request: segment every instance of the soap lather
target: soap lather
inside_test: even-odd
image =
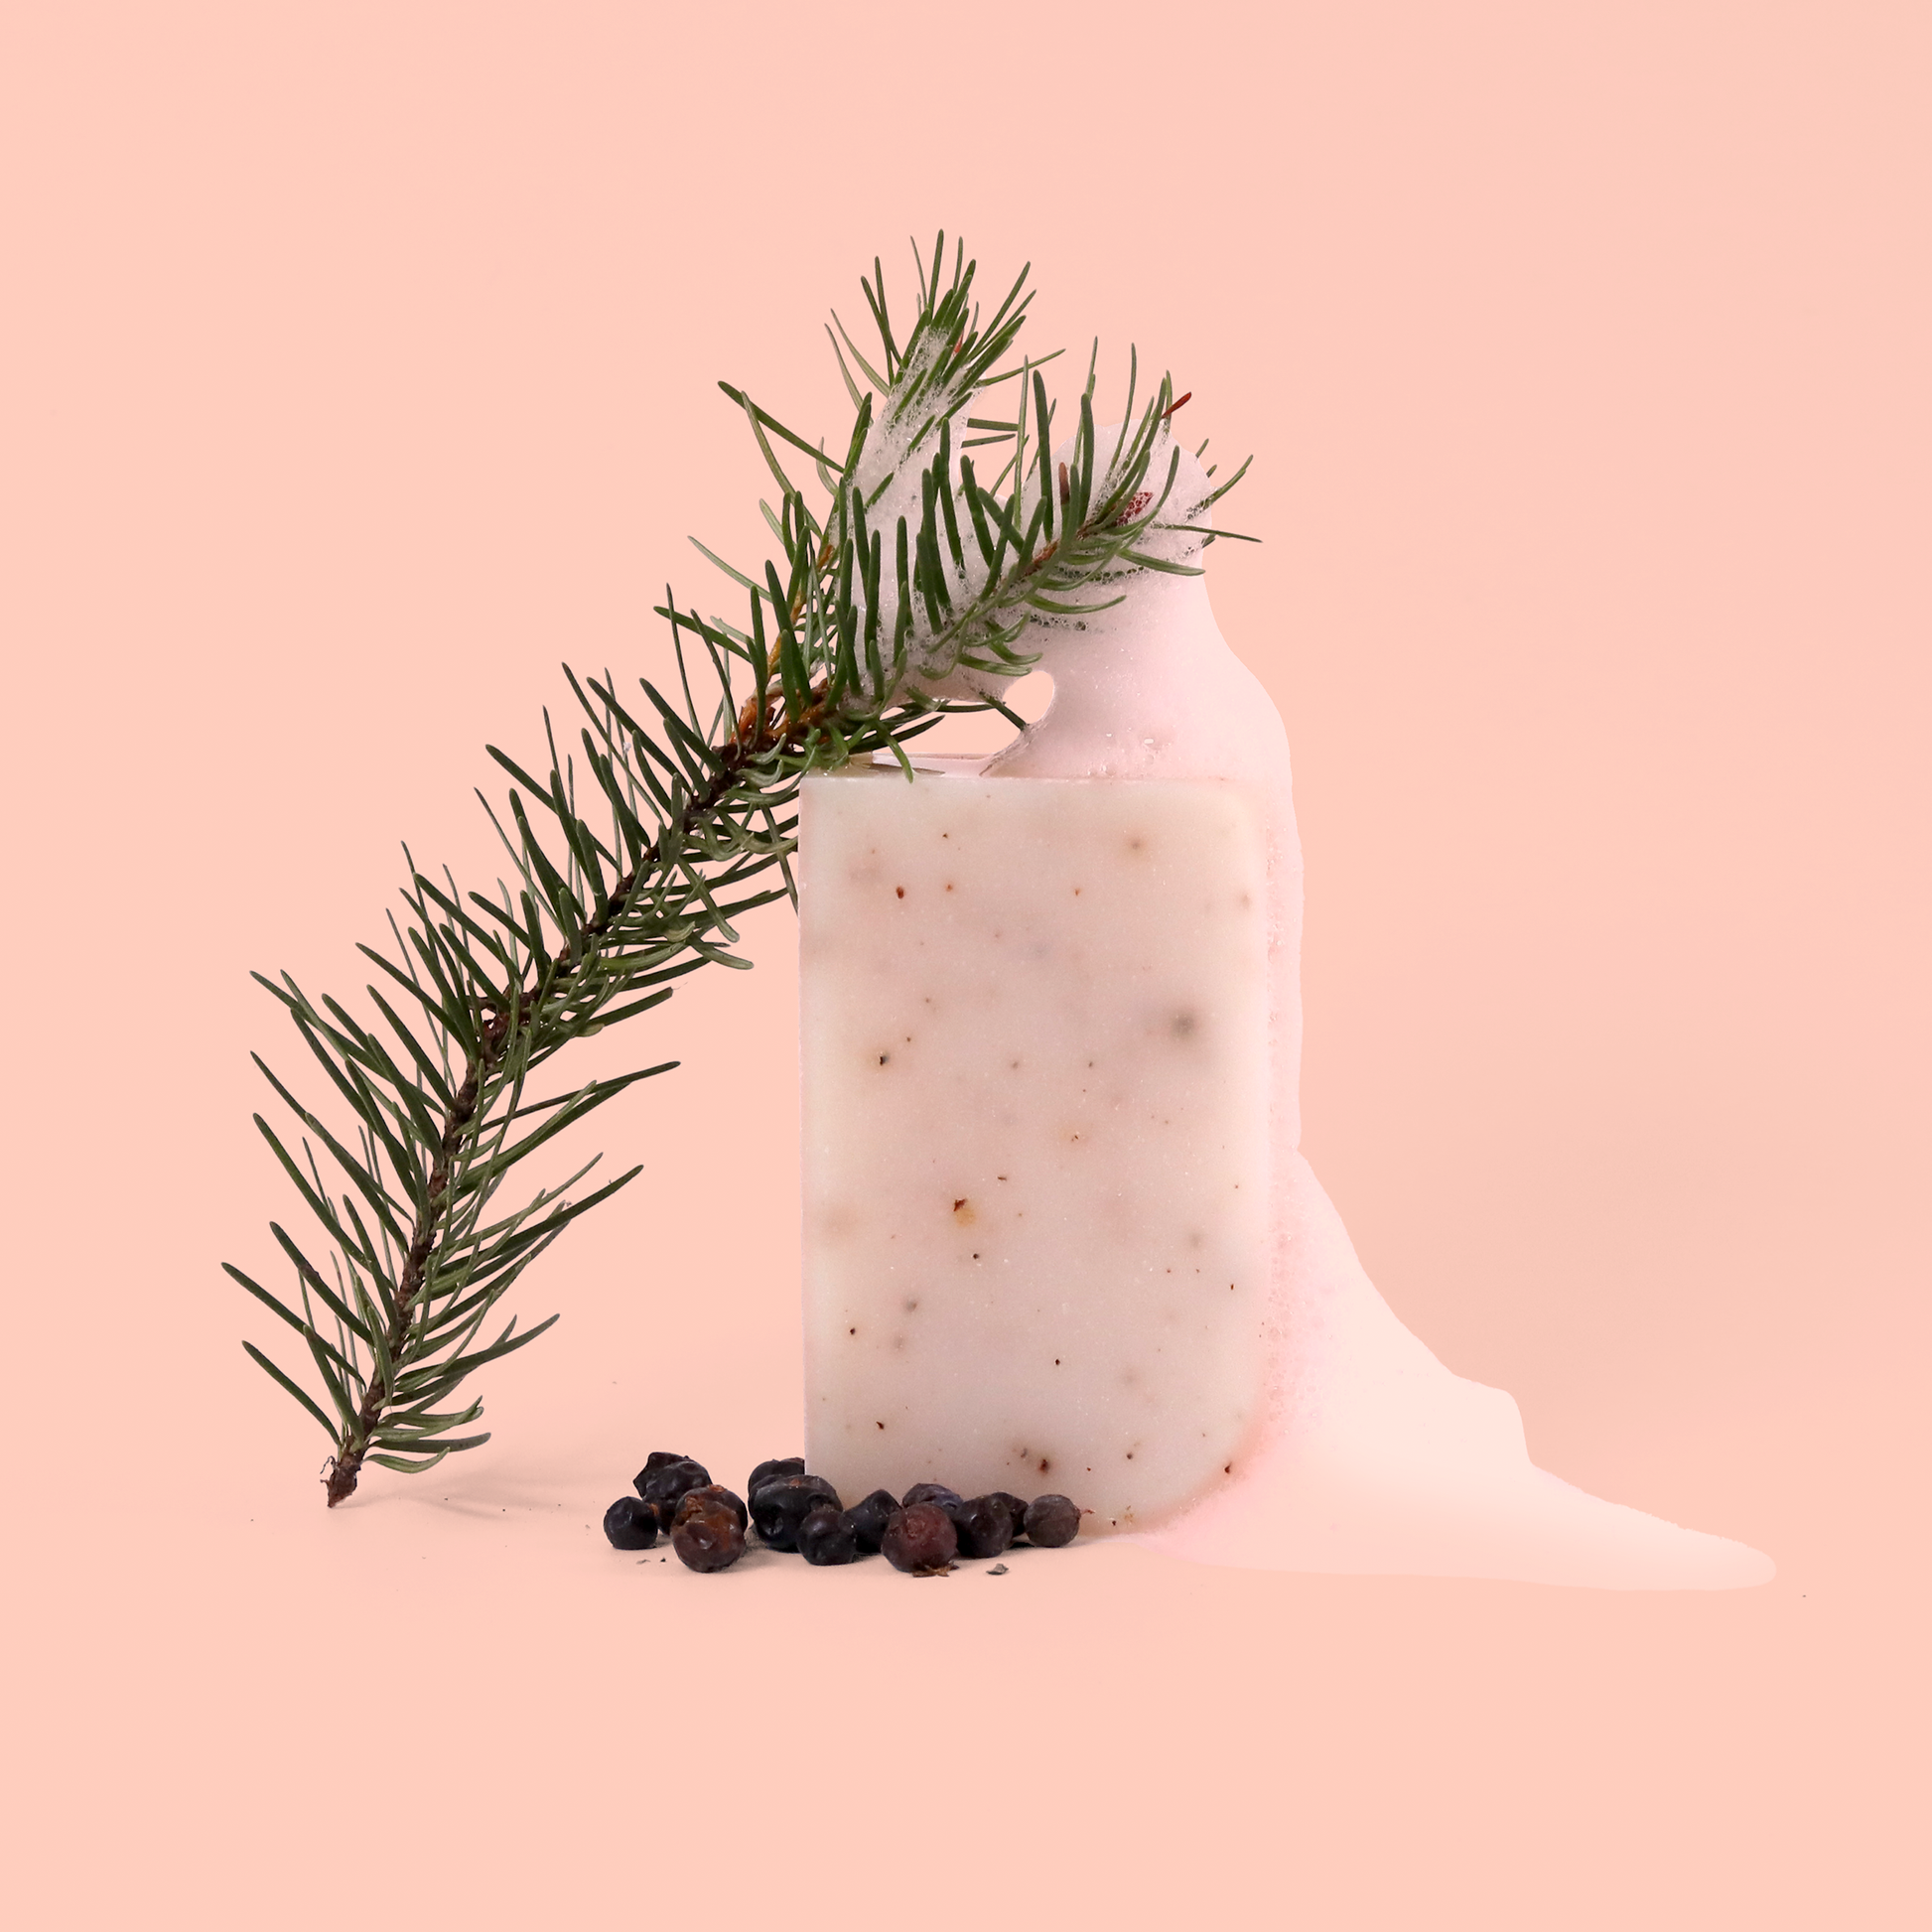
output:
[[[1400,1323],[1369,1281],[1299,1146],[1301,879],[1287,735],[1271,699],[1219,635],[1201,578],[1146,572],[1126,580],[1126,601],[1094,617],[1036,621],[1027,641],[1055,679],[1049,711],[993,760],[937,760],[909,787],[896,767],[813,775],[804,785],[800,847],[807,1462],[850,1494],[926,1472],[982,1490],[1063,1487],[1090,1505],[1089,1531],[1137,1531],[1153,1548],[1201,1561],[1316,1571],[1484,1576],[1618,1587],[1725,1587],[1766,1581],[1773,1568],[1760,1553],[1590,1496],[1531,1465],[1514,1400],[1451,1373]],[[1169,521],[1201,524],[1209,484],[1181,451]],[[1200,538],[1170,530],[1171,557],[1192,562]]]

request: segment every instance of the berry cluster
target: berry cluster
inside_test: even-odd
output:
[[[635,1495],[621,1497],[605,1513],[604,1530],[614,1549],[646,1550],[665,1532],[684,1565],[701,1573],[725,1569],[743,1556],[751,1530],[766,1548],[798,1554],[815,1567],[849,1564],[861,1555],[883,1553],[895,1569],[914,1575],[945,1574],[957,1556],[997,1558],[1023,1535],[1036,1547],[1059,1548],[1074,1540],[1082,1512],[1066,1496],[1044,1495],[1028,1502],[1006,1491],[966,1499],[942,1483],[917,1482],[900,1499],[880,1488],[848,1510],[829,1481],[806,1473],[802,1456],[759,1462],[747,1481],[747,1500],[712,1479],[705,1466],[682,1454],[656,1450],[634,1478]]]

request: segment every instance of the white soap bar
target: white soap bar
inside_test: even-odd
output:
[[[932,1478],[970,1494],[1067,1492],[1109,1527],[1151,1524],[1197,1495],[1251,1444],[1266,1391],[1270,1182],[1269,977],[1264,800],[1255,788],[1230,780],[1077,780],[924,774],[910,786],[896,767],[809,778],[803,790],[800,904],[804,1120],[806,1461],[849,1498]]]

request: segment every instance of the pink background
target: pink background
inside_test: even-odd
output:
[[[1910,1925],[1925,1911],[1925,761],[1932,30],[1914,5],[1545,5],[1233,10],[767,8],[384,6],[10,6],[0,17],[0,624],[8,669],[8,1134],[9,1904],[38,1925],[611,1924],[1558,1926]],[[1268,545],[1213,553],[1216,612],[1289,720],[1309,873],[1307,1146],[1389,1302],[1452,1367],[1517,1395],[1537,1460],[1592,1490],[1771,1551],[1778,1582],[1741,1595],[1650,1596],[1191,1570],[1119,1545],[932,1583],[766,1563],[710,1582],[609,1553],[594,1525],[648,1448],[690,1449],[730,1479],[797,1439],[793,937],[782,911],[754,930],[755,975],[702,977],[603,1060],[684,1059],[580,1132],[645,1177],[572,1234],[515,1297],[558,1330],[479,1381],[496,1442],[418,1483],[379,1474],[332,1517],[314,1481],[322,1438],[241,1356],[276,1332],[215,1264],[271,1270],[266,1221],[297,1209],[247,1120],[272,1104],[246,1049],[293,1073],[302,1050],[246,968],[351,995],[410,844],[486,881],[485,739],[532,757],[565,660],[636,675],[662,663],[661,587],[723,604],[684,534],[757,558],[761,469],[715,377],[827,431],[845,420],[821,317],[857,318],[859,268],[944,223],[1002,285],[1031,256],[1042,292],[1027,340],[1173,369],[1194,435],[1258,464],[1227,511]]]

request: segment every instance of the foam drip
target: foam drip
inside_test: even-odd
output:
[[[1148,575],[1121,606],[1076,625],[1038,626],[1029,641],[1056,682],[1052,708],[989,767],[989,775],[1049,778],[1184,778],[1244,780],[1265,797],[1269,859],[1273,1179],[1276,1229],[1267,1415],[1228,1478],[1138,1540],[1165,1554],[1199,1562],[1299,1571],[1478,1577],[1613,1588],[1725,1588],[1765,1583],[1775,1572],[1770,1559],[1732,1540],[1688,1530],[1587,1493],[1532,1464],[1513,1398],[1450,1373],[1397,1318],[1362,1269],[1342,1222],[1299,1150],[1301,862],[1286,733],[1270,698],[1219,636],[1201,579]],[[1192,505],[1208,493],[1200,468],[1183,452],[1173,500]]]

